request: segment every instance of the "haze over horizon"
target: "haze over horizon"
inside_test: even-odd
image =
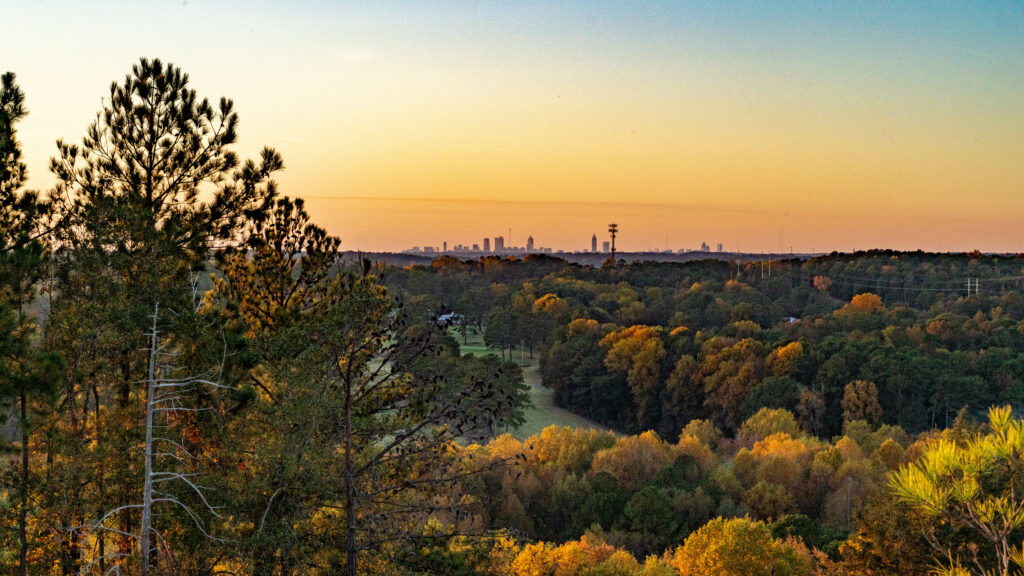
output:
[[[281,194],[306,198],[313,219],[341,238],[345,249],[400,250],[415,245],[470,244],[512,231],[511,244],[522,245],[530,234],[539,245],[568,250],[588,248],[591,233],[604,241],[607,222],[620,223],[620,250],[675,249],[722,242],[727,250],[821,252],[874,248],[1024,252],[1024,162],[1024,5],[1017,3],[721,3],[503,2],[409,4],[386,2],[62,2],[43,0],[17,4],[0,23],[0,71],[14,71],[26,94],[30,114],[18,127],[32,188],[46,189],[54,182],[46,168],[57,138],[78,143],[114,81],[122,79],[141,55],[182,66],[201,98],[232,97],[240,116],[238,153],[247,159],[266,144],[282,152],[287,169],[278,176]]]
[[[535,245],[569,252],[590,250],[592,234],[597,236],[599,246],[608,239],[607,224],[616,221],[620,230],[616,241],[619,251],[651,251],[697,249],[703,241],[713,249],[721,242],[726,252],[775,253],[849,252],[879,248],[909,251],[920,249],[939,252],[965,252],[977,249],[992,253],[1021,253],[1016,244],[1000,244],[1000,237],[1013,238],[1021,224],[1011,219],[985,221],[954,218],[941,223],[945,235],[928,246],[922,246],[919,237],[937,224],[934,218],[888,215],[854,218],[831,214],[772,213],[760,210],[630,203],[539,202],[475,200],[306,197],[306,207],[329,230],[339,231],[343,250],[397,252],[416,246],[468,245],[502,236],[508,246],[525,246],[527,237],[534,237]],[[872,244],[871,238],[888,237],[886,245]]]

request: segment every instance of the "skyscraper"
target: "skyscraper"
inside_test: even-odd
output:
[[[490,238],[484,238],[483,241],[483,252],[487,253],[491,252],[490,242]]]
[[[595,233],[592,238],[591,247],[591,252],[597,253],[597,243],[598,241]]]
[[[504,236],[499,236],[494,238],[494,251],[497,252],[504,251],[505,247],[504,242]]]
[[[531,253],[534,249],[534,240],[532,236],[529,236],[527,240],[526,246],[526,250]]]

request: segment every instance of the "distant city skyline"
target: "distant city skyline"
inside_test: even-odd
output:
[[[491,242],[494,236],[513,228],[512,244],[522,245],[526,236],[531,234],[538,245],[569,251],[587,251],[596,232],[600,244],[608,239],[604,223],[618,220],[621,232],[617,242],[619,251],[644,252],[683,248],[698,249],[703,241],[710,247],[722,241],[726,250],[748,253],[784,253],[847,252],[877,248],[958,252],[975,251],[1017,253],[1023,245],[1015,240],[1021,229],[1013,213],[1002,219],[984,220],[968,218],[940,219],[923,215],[915,217],[861,214],[791,213],[779,219],[759,210],[740,211],[720,210],[704,206],[591,203],[547,203],[308,197],[305,203],[319,224],[342,239],[342,250],[401,252],[413,246],[463,243],[467,244]],[[921,229],[942,225],[946,232],[940,241],[922,242]],[[875,242],[880,236],[889,239],[884,245]]]
[[[237,153],[241,159],[257,158],[263,145],[279,150],[287,168],[275,176],[282,194],[306,199],[312,218],[353,249],[397,250],[424,243],[514,232],[506,242],[523,245],[527,228],[545,246],[585,248],[597,223],[620,222],[623,251],[723,243],[742,251],[888,249],[1024,251],[1024,209],[1020,153],[1024,144],[1024,3],[1005,0],[942,3],[620,2],[595,1],[446,3],[362,2],[134,2],[118,0],[95,3],[43,0],[17,3],[0,21],[0,66],[17,74],[30,113],[18,126],[31,189],[48,190],[55,182],[47,168],[58,138],[77,145],[110,91],[143,55],[180,65],[200,98],[232,98],[239,115]]]
[[[476,243],[463,244],[462,242],[452,242],[450,250],[448,240],[442,240],[440,244],[425,243],[421,245],[414,245],[401,251],[402,253],[413,254],[496,255],[555,254],[569,253],[586,254],[611,254],[611,240],[601,241],[601,251],[598,250],[598,237],[595,233],[591,235],[589,248],[577,249],[569,247],[549,247],[536,244],[533,235],[528,235],[525,246],[506,244],[503,236],[493,236],[494,246],[492,251],[490,242],[493,237],[487,236],[483,237],[482,244]],[[636,252],[680,253],[701,252],[713,252],[707,243],[702,241],[699,247],[671,247],[637,250]],[[724,250],[724,243],[718,242],[714,251],[718,253],[734,253],[738,250]]]

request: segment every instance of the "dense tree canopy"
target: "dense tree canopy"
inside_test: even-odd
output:
[[[0,401],[19,403],[18,468],[2,465],[0,571],[24,574],[209,574],[218,571],[259,574],[360,573],[398,557],[392,543],[425,535],[435,514],[458,514],[463,502],[447,491],[480,469],[463,462],[457,441],[473,433],[486,440],[500,427],[518,422],[526,399],[517,367],[454,354],[443,374],[420,369],[442,329],[434,324],[412,324],[369,263],[344,264],[337,240],[311,222],[300,201],[278,196],[271,175],[284,166],[275,151],[265,148],[259,161],[240,161],[232,150],[239,118],[228,98],[213,105],[189,87],[189,76],[173,65],[143,58],[111,92],[80,145],[59,142],[52,203],[35,193],[19,190],[25,176],[13,125],[24,115],[24,96],[8,73],[0,91]]]
[[[313,222],[302,201],[280,195],[271,177],[284,166],[276,152],[264,148],[258,160],[241,161],[233,150],[239,123],[232,101],[200,98],[183,71],[162,61],[143,59],[110,92],[80,144],[58,143],[53,191],[27,191],[16,127],[28,108],[12,73],[0,77],[0,406],[5,417],[0,455],[0,572],[28,575],[142,574],[519,574],[524,575],[859,574],[1012,573],[1023,565],[1024,505],[1019,500],[1023,428],[1012,412],[1024,399],[1024,281],[1021,256],[877,251],[773,262],[770,278],[754,262],[610,263],[596,269],[544,255],[462,261],[445,255],[428,266],[397,267],[344,257],[340,240]],[[596,428],[526,428],[529,399],[546,395]],[[964,276],[981,279],[982,290],[963,291]]]

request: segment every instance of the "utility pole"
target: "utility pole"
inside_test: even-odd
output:
[[[970,276],[967,280],[967,295],[969,296],[972,294],[978,294],[979,288],[980,279],[976,278],[970,278]]]
[[[608,230],[610,234],[611,238],[611,254],[612,262],[615,263],[615,254],[616,250],[615,241],[618,229],[617,224],[613,223],[609,225]]]

